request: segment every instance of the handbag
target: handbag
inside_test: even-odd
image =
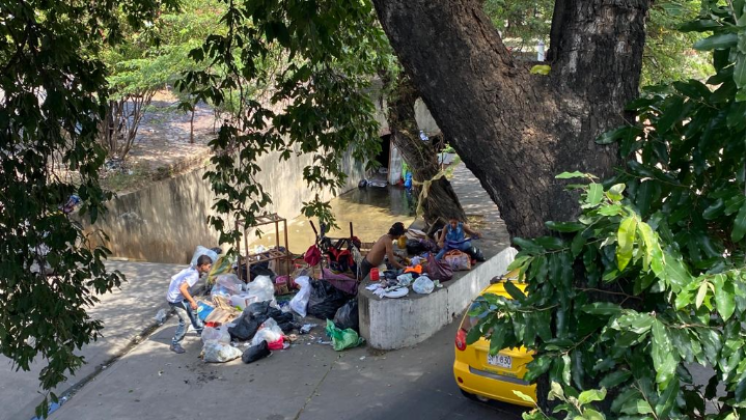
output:
[[[451,250],[445,254],[444,259],[449,265],[453,271],[467,271],[471,270],[471,259],[469,255],[461,251],[457,250]]]
[[[427,259],[427,263],[426,268],[430,278],[434,280],[445,281],[451,280],[453,276],[453,272],[449,264],[444,261],[437,260],[433,254],[429,254]]]

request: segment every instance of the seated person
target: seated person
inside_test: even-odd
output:
[[[405,227],[401,222],[397,222],[390,228],[388,233],[379,238],[372,248],[367,254],[361,263],[359,274],[361,279],[367,277],[373,267],[378,267],[384,261],[384,257],[387,256],[390,264],[397,269],[402,269],[406,267],[398,262],[393,252],[393,242],[401,237],[405,234]]]
[[[471,237],[480,238],[480,233],[469,228],[469,226],[459,221],[456,217],[451,217],[448,224],[444,227],[438,241],[438,245],[441,249],[439,253],[435,256],[438,261],[450,250],[459,250],[467,253],[472,257],[479,260],[484,260],[479,252],[474,252],[470,239],[465,237],[465,233],[471,235]]]

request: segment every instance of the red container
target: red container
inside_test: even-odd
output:
[[[370,271],[369,278],[370,276],[371,281],[379,281],[380,277],[379,270],[378,268],[372,268]]]

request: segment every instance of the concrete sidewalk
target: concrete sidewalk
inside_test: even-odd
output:
[[[193,334],[188,335],[184,343],[187,354],[177,355],[169,351],[168,346],[177,322],[172,318],[164,327],[88,384],[52,416],[53,420],[135,419],[140,418],[167,419],[238,419],[289,420],[356,419],[439,419],[495,417],[510,419],[520,419],[521,409],[498,403],[487,405],[469,400],[462,396],[454,382],[451,368],[454,355],[454,332],[457,324],[449,325],[430,339],[413,348],[391,352],[375,352],[363,347],[336,353],[329,345],[319,344],[318,340],[324,337],[321,320],[312,331],[314,338],[303,336],[287,350],[274,352],[270,357],[248,365],[238,360],[224,364],[206,364],[198,358],[201,348],[200,339]]]
[[[142,332],[155,324],[154,316],[160,308],[167,308],[165,297],[170,277],[187,265],[182,265],[112,261],[106,264],[109,270],[119,270],[126,275],[128,281],[122,285],[121,289],[100,296],[100,302],[88,312],[93,318],[102,320],[104,324],[103,337],[83,348],[81,352],[87,363],[58,387],[54,392],[59,396],[71,389],[90,375],[94,374],[114,358],[121,355]],[[46,361],[38,360],[33,363],[29,372],[15,371],[9,359],[0,356],[0,420],[27,420],[33,417],[35,408],[43,398],[39,388],[38,376],[41,369],[46,366]]]

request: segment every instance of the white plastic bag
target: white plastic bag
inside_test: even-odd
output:
[[[218,254],[214,251],[202,246],[197,246],[192,258],[190,265],[191,268],[196,268],[197,259],[202,255],[208,255],[211,259],[212,263],[216,262],[218,258]]]
[[[208,327],[204,327],[202,333],[201,337],[202,341],[206,344],[210,342],[230,343],[231,339],[230,335],[228,332],[228,325],[224,325],[218,328]]]
[[[242,351],[239,349],[232,346],[228,343],[217,341],[210,341],[205,343],[203,348],[204,356],[204,361],[210,363],[224,363],[238,358],[242,356]]]
[[[310,296],[311,288],[308,276],[303,276],[295,279],[295,283],[300,286],[300,291],[294,296],[289,305],[291,309],[297,313],[302,317],[305,317],[307,312],[307,307]]]
[[[411,273],[408,273],[397,276],[398,285],[403,286],[409,286],[411,283],[412,285],[413,277]]]
[[[260,344],[263,340],[268,342],[268,344],[275,342],[283,338],[283,333],[277,323],[274,319],[270,318],[263,323],[260,328],[252,339],[251,344],[252,346]]]
[[[257,302],[274,301],[274,286],[269,276],[258,276],[252,282],[247,284],[246,287],[247,305]]]
[[[416,293],[423,294],[429,294],[433,292],[435,285],[433,281],[426,276],[420,276],[413,284],[413,289]]]
[[[221,286],[227,290],[233,295],[242,293],[244,286],[244,282],[238,278],[235,274],[221,274],[216,277],[216,284]]]

